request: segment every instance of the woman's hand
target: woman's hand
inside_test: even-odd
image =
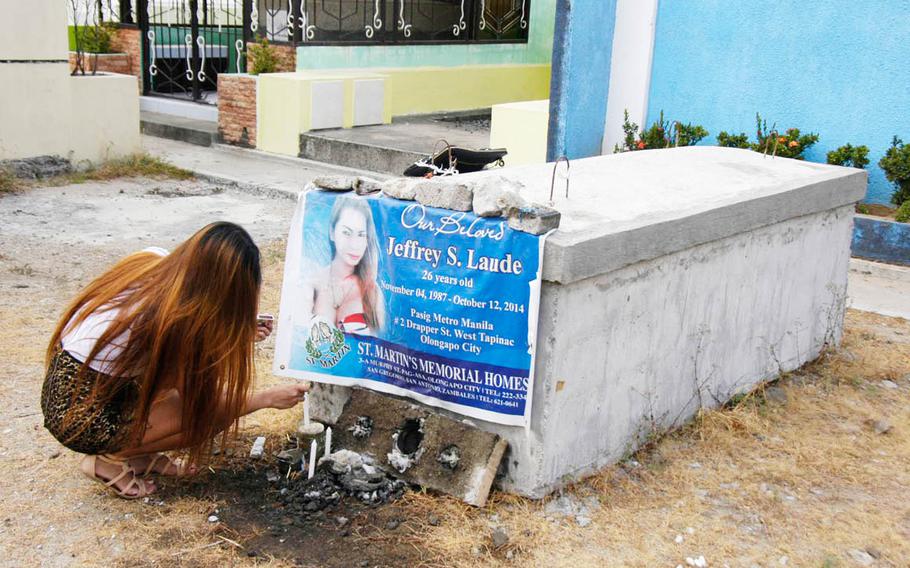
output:
[[[255,340],[256,342],[260,342],[264,340],[269,337],[273,330],[274,321],[270,320],[257,320],[257,324]]]
[[[309,391],[311,387],[311,383],[307,382],[297,382],[292,384],[282,385],[270,388],[265,392],[268,396],[267,406],[271,408],[280,409],[288,409],[293,407],[302,401],[304,394]]]

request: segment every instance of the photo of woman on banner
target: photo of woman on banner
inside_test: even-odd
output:
[[[378,260],[378,245],[374,221],[368,200],[348,196],[339,196],[335,201],[328,219],[328,244],[330,259],[327,265],[313,267],[303,273],[301,285],[301,318],[297,321],[306,322],[309,328],[325,326],[329,323],[343,332],[364,335],[375,335],[381,331],[384,323],[385,308],[382,295],[377,286]]]

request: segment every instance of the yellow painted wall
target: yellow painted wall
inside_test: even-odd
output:
[[[314,82],[330,80],[343,80],[345,84],[344,127],[353,125],[353,83],[355,79],[385,78],[384,120],[388,124],[393,116],[476,109],[507,102],[546,98],[549,91],[550,65],[518,65],[479,65],[452,67],[394,68],[362,70],[342,69],[312,70],[261,75],[259,80],[257,102],[257,147],[261,150],[293,156],[299,155],[299,135],[311,128],[311,86]]]
[[[490,148],[505,148],[509,151],[504,160],[506,166],[512,166],[546,162],[546,153],[549,113],[549,99],[493,105],[492,110]]]
[[[0,160],[31,157],[39,155],[56,155],[67,158],[71,149],[69,132],[70,94],[67,81],[69,76],[67,63],[22,64],[18,63],[0,63]]]
[[[310,91],[305,81],[291,73],[260,74],[257,89],[257,147],[262,150],[296,157],[299,153],[299,134],[309,129],[308,110],[310,106]]]
[[[376,69],[379,73],[388,75],[387,92],[393,116],[483,108],[502,103],[545,98],[549,97],[550,64],[534,65],[477,65],[453,67],[428,67]]]
[[[363,72],[343,70],[321,70],[286,73],[263,74],[259,76],[257,99],[257,149],[292,156],[298,156],[300,134],[311,130],[312,118],[312,95],[311,88],[313,84],[326,81],[343,81],[344,94],[343,113],[343,127],[352,127],[354,118],[353,93],[354,79],[366,79],[385,78],[385,76],[367,71]],[[386,105],[384,114],[388,123],[391,119],[388,96],[385,97]]]

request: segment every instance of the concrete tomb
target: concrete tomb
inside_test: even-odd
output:
[[[867,189],[865,171],[767,156],[744,150],[710,147],[690,147],[602,156],[572,162],[568,197],[558,189],[553,206],[561,215],[560,228],[546,240],[530,427],[526,429],[469,420],[452,413],[337,386],[315,385],[312,414],[338,431],[340,446],[360,452],[381,440],[376,456],[416,482],[431,486],[449,472],[456,477],[465,463],[482,461],[468,454],[482,450],[493,464],[500,438],[509,444],[496,482],[504,490],[538,498],[627,454],[652,434],[684,423],[701,408],[712,407],[817,357],[826,346],[838,344],[842,331],[854,206]],[[549,203],[553,164],[540,164],[458,176],[454,181],[476,187],[488,176],[504,176],[527,203]],[[448,436],[450,429],[472,426],[489,433],[488,438]],[[413,199],[413,185],[392,181]]]

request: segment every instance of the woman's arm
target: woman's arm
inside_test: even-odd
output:
[[[247,400],[247,404],[243,412],[243,416],[265,408],[286,409],[291,408],[302,401],[304,393],[310,390],[311,386],[310,382],[296,382],[296,383],[280,385],[252,394]]]

